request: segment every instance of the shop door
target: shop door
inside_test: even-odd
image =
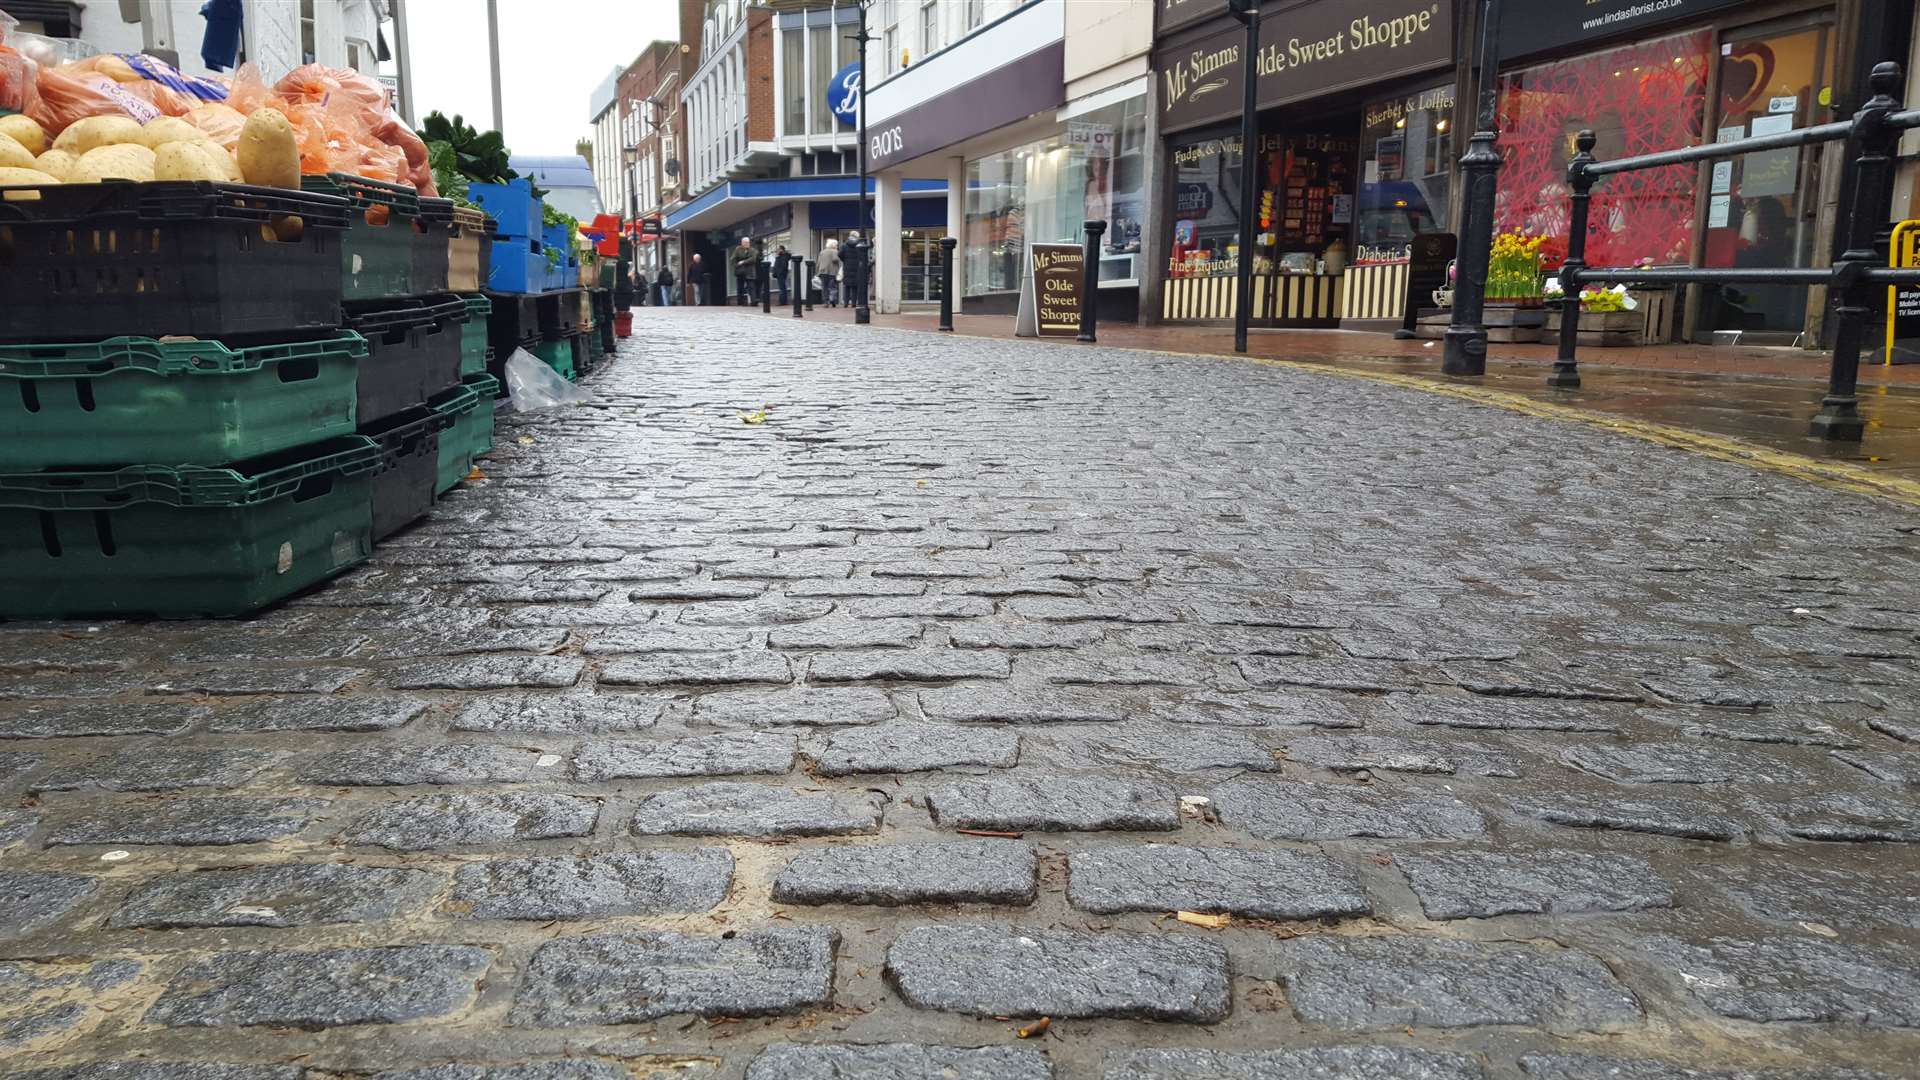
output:
[[[904,231],[902,239],[902,301],[906,303],[936,303],[940,300],[942,284],[939,274],[940,260],[939,239],[946,235],[946,229],[919,229]]]
[[[1812,264],[1817,227],[1820,147],[1750,153],[1709,167],[1703,265],[1710,267],[1805,267]],[[1827,25],[1800,25],[1728,32],[1722,38],[1718,60],[1718,138],[1724,140],[1782,132],[1831,121],[1832,32]],[[1790,343],[1805,329],[1809,291],[1805,286],[1767,285],[1707,286],[1696,338],[1708,342],[1716,331],[1738,331],[1744,343]]]

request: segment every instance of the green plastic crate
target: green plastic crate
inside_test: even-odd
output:
[[[539,340],[532,348],[532,353],[570,381],[577,379],[577,371],[574,361],[574,354],[571,336]]]
[[[223,468],[136,466],[115,470],[0,474],[0,615],[10,619],[149,616],[164,618],[236,617],[259,610],[362,562],[371,553],[372,483],[384,457],[378,443],[361,436],[345,436]]]
[[[467,305],[468,319],[462,328],[460,373],[463,377],[467,375],[484,373],[487,369],[487,351],[489,340],[489,319],[492,309],[492,303],[487,297],[478,295],[464,295],[460,297]]]
[[[470,419],[480,404],[479,396],[472,387],[462,384],[428,401],[429,408],[444,417],[451,417],[450,426],[441,432],[439,438],[436,495],[443,494],[459,484],[472,470],[473,455],[471,443]]]
[[[407,297],[435,290],[424,282],[416,286],[414,251],[415,222],[420,216],[419,196],[413,189],[344,173],[302,176],[303,190],[349,198],[356,208],[349,214],[350,227],[340,245],[342,268],[342,299],[349,301]],[[444,274],[437,288],[445,289]]]
[[[349,330],[322,340],[233,348],[214,341],[164,341],[126,336],[88,344],[0,346],[0,471],[27,471],[59,466],[117,466],[136,462],[211,465],[252,458],[354,431],[358,365],[369,353],[365,339]]]

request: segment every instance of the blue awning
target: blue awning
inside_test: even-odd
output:
[[[856,177],[797,177],[730,181],[721,184],[666,216],[665,227],[670,230],[719,228],[736,223],[780,203],[796,201],[858,201],[860,180]],[[945,194],[946,181],[903,179],[902,195]],[[877,182],[869,176],[867,186],[870,199],[877,196]]]

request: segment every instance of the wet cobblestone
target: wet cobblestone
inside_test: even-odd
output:
[[[1374,384],[1253,365],[875,331],[732,312],[646,311],[581,410],[506,417],[482,473],[342,580],[256,618],[225,623],[0,625],[0,1073],[66,1080],[806,1080],[811,1077],[992,1080],[1885,1080],[1912,1075],[1920,1016],[1920,520],[1913,511],[1609,434]],[[1178,921],[1178,911],[1226,914],[1218,929]]]

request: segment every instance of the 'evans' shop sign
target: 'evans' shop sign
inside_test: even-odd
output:
[[[1264,108],[1449,64],[1452,60],[1453,0],[1323,0],[1262,17],[1257,68],[1257,103]],[[1156,54],[1162,130],[1176,130],[1237,115],[1241,111],[1244,29],[1236,25],[1190,45]]]
[[[1509,60],[1564,47],[1594,42],[1668,23],[1700,16],[1744,2],[1740,0],[1526,0],[1524,16],[1509,8],[1500,29],[1500,50],[1503,58]]]

